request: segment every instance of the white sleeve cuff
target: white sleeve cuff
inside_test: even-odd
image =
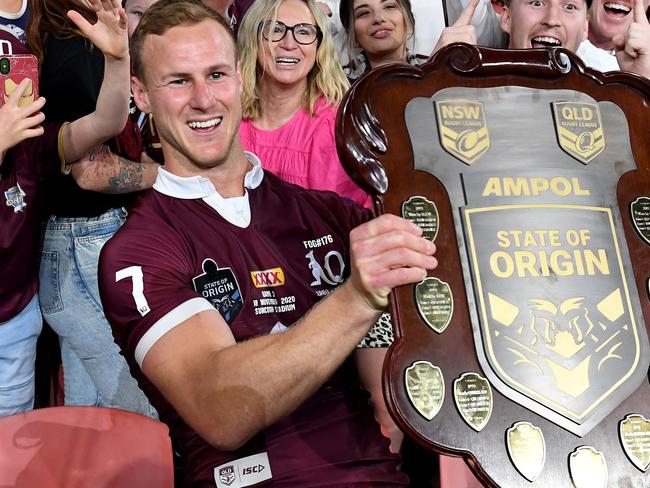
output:
[[[162,317],[147,330],[138,343],[135,350],[135,358],[138,365],[142,368],[143,361],[146,355],[156,342],[169,331],[192,316],[207,310],[215,310],[213,306],[204,298],[198,297],[189,300],[183,303],[172,310]]]

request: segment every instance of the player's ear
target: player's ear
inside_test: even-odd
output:
[[[131,76],[131,88],[134,99],[136,105],[142,112],[147,113],[151,113],[151,109],[147,91],[146,88],[141,80],[135,76]]]
[[[512,33],[511,32],[511,21],[512,23],[509,6],[504,5],[501,13],[500,20],[501,29],[508,34]]]

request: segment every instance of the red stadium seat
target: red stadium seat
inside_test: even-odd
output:
[[[88,407],[56,407],[40,409],[0,419],[0,487],[33,488],[75,488],[79,487],[106,488],[152,487],[161,488],[173,488],[173,458],[168,429],[164,424],[140,415],[115,409]]]

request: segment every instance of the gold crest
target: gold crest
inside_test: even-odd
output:
[[[619,434],[621,443],[627,456],[638,469],[645,472],[650,468],[650,421],[641,415],[637,414],[631,414],[619,423]]]
[[[426,420],[432,420],[438,413],[443,403],[445,391],[444,378],[441,369],[426,361],[416,361],[410,367],[405,370],[405,384],[408,397],[415,408]]]
[[[471,165],[490,149],[490,141],[483,104],[480,102],[464,100],[448,100],[436,102],[436,108],[439,133],[442,147],[453,156],[465,163]]]
[[[599,108],[596,103],[578,102],[552,102],[558,140],[561,147],[564,151],[582,163],[587,164],[604,150],[606,146]]]
[[[569,465],[571,478],[575,488],[607,488],[608,473],[606,461],[602,453],[590,446],[580,446],[569,455]]]
[[[518,422],[506,431],[506,440],[508,453],[515,467],[525,478],[531,482],[535,481],[544,467],[546,454],[544,437],[541,429],[528,422]]]

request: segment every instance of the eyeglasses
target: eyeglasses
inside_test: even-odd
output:
[[[269,21],[260,22],[258,30],[267,41],[275,42],[279,42],[286,36],[287,31],[291,31],[296,42],[303,45],[308,45],[322,38],[322,32],[319,26],[308,23],[301,23],[289,26],[280,21],[276,21],[268,20]]]

